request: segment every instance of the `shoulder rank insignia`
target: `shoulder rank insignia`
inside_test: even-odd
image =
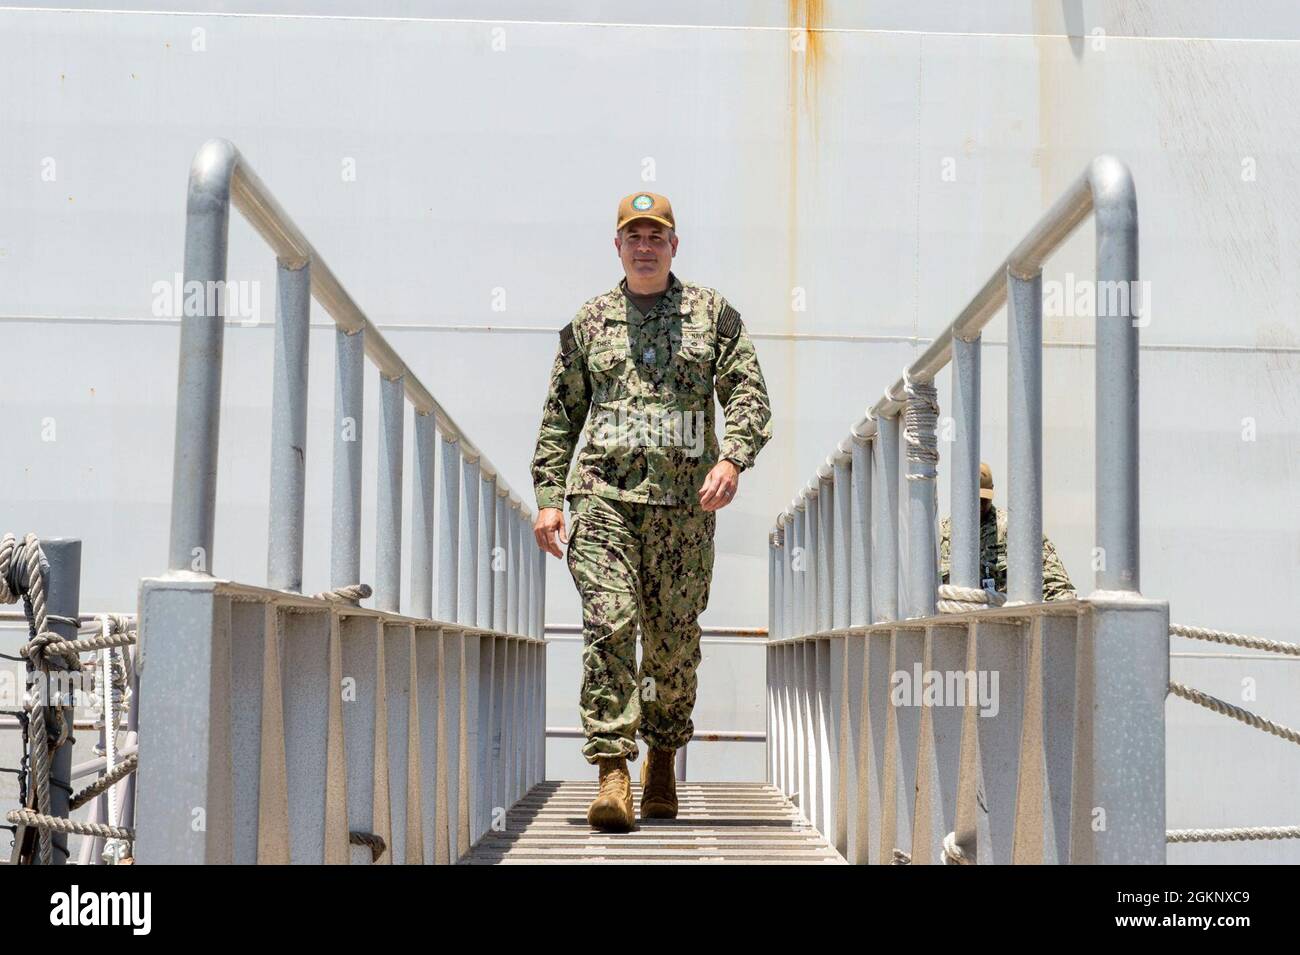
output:
[[[719,317],[717,326],[719,334],[726,339],[735,338],[741,329],[740,313],[731,306],[728,302],[724,307]]]
[[[560,330],[560,346],[561,354],[566,363],[577,348],[576,337],[572,325],[572,321]]]

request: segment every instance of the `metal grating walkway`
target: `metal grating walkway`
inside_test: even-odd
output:
[[[594,781],[546,781],[535,786],[508,812],[505,832],[488,832],[460,864],[845,864],[843,859],[818,831],[805,822],[782,792],[764,783],[678,782],[679,815],[676,820],[641,820],[634,831],[624,834],[596,832],[587,824],[585,812],[598,787]],[[640,805],[641,788],[634,775],[633,792],[636,807]]]

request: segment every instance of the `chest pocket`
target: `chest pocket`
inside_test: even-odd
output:
[[[630,350],[626,342],[604,341],[593,346],[593,351],[588,355],[587,362],[592,384],[593,401],[597,403],[622,399],[632,393]]]
[[[708,337],[699,335],[684,335],[677,350],[673,355],[673,370],[678,391],[700,395],[710,395],[712,391],[716,354],[713,343]]]

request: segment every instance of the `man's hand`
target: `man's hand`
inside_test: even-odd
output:
[[[717,510],[729,504],[733,499],[738,486],[739,470],[735,464],[726,459],[722,459],[712,468],[699,492],[701,506],[707,511]]]
[[[563,510],[559,508],[544,508],[540,510],[534,525],[534,532],[536,541],[539,548],[559,558],[564,556],[555,539],[558,532],[560,542],[567,544],[568,537],[564,522]]]

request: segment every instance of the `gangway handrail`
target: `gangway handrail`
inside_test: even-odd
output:
[[[232,142],[212,138],[198,150],[191,167],[188,188],[184,288],[226,287],[229,206],[239,210],[278,257],[281,307],[305,313],[309,303],[294,294],[293,274],[307,270],[310,292],[348,337],[360,335],[364,350],[386,382],[398,383],[417,414],[429,418],[446,441],[458,443],[464,462],[477,462],[482,479],[495,478],[496,490],[526,520],[532,511],[396,352],[335,275],[329,265],[271,193]],[[171,573],[211,573],[215,515],[217,462],[224,323],[206,313],[210,297],[204,295],[204,314],[185,314],[182,318],[169,560]],[[356,559],[351,556],[359,546],[359,501],[344,498],[336,503],[332,587],[356,583]],[[300,590],[301,517],[280,536],[298,547],[296,574],[293,554],[279,554],[280,571],[272,540],[272,587]],[[277,421],[306,413],[303,396],[294,393],[274,413]],[[273,505],[278,483],[294,495],[293,479],[283,474],[282,461],[273,461]],[[276,446],[290,451],[288,470],[292,470],[293,442],[276,440]],[[300,381],[290,380],[289,388],[305,391],[305,369]],[[381,474],[380,483],[392,489],[391,475]],[[396,486],[400,495],[400,451],[399,447]],[[355,373],[356,399],[359,405],[360,375]],[[393,430],[389,420],[383,420],[380,430]],[[339,381],[335,386],[346,392],[349,381]],[[290,515],[302,505],[289,501]],[[347,378],[340,355],[339,377]],[[384,580],[376,587],[383,603]],[[376,575],[382,577],[387,569],[380,565]],[[395,507],[400,522],[400,502]]]
[[[769,537],[768,776],[852,862],[1165,862],[1165,704],[1168,691],[1168,605],[1138,592],[1138,326],[1138,221],[1133,177],[1119,159],[1100,155],[1032,228],[954,321],[863,416],[778,520]],[[1043,601],[1042,470],[1042,264],[1092,211],[1096,218],[1096,587],[1086,598]],[[979,501],[980,331],[1004,303],[1008,306],[1007,425],[1007,582],[1005,600],[981,589]],[[939,403],[933,377],[952,360],[951,580],[939,606],[937,498]],[[904,466],[899,433],[908,443]]]
[[[1135,188],[1130,171],[1118,158],[1104,154],[1096,158],[1016,246],[954,320],[862,416],[777,520],[773,532],[779,535],[835,469],[851,461],[854,447],[877,435],[886,421],[886,455],[897,448],[897,422],[905,406],[906,381],[929,383],[955,356],[953,393],[956,436],[952,485],[952,580],[962,587],[978,587],[979,341],[981,330],[1009,300],[1009,387],[1008,458],[1009,520],[1008,587],[1012,600],[1033,601],[1041,598],[1042,471],[1041,440],[1041,265],[1092,212],[1096,220],[1097,289],[1108,289],[1118,282],[1133,290],[1138,277],[1138,225]],[[1097,591],[1139,592],[1138,515],[1138,321],[1109,322],[1103,310],[1110,301],[1099,293],[1096,340],[1096,542],[1106,560],[1097,573]],[[929,515],[920,514],[925,505],[911,507],[908,533],[912,559],[907,572],[911,601],[907,616],[930,616],[935,611],[933,482],[917,482],[931,485]],[[896,618],[893,595],[881,593],[876,621]],[[884,553],[883,581],[896,569],[896,546]],[[884,475],[897,478],[897,454],[884,462]]]

